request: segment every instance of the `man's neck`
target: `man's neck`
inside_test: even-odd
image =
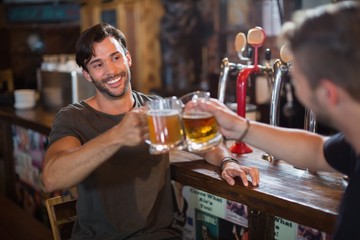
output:
[[[131,89],[129,89],[122,97],[116,98],[109,97],[100,93],[96,92],[98,93],[92,98],[87,100],[86,103],[88,104],[95,109],[101,112],[112,115],[117,115],[128,112],[129,111],[133,108],[135,99],[133,98]]]

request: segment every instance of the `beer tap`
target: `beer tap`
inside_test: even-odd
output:
[[[218,100],[222,102],[224,102],[225,98],[225,93],[227,82],[229,72],[237,69],[237,65],[229,61],[227,57],[225,57],[222,61],[221,65],[221,69],[218,86]]]
[[[288,48],[286,44],[280,48],[280,58],[275,61],[273,66],[274,72],[274,76],[273,81],[271,85],[272,89],[270,108],[270,125],[275,126],[279,126],[280,95],[282,85],[285,83],[286,96],[287,102],[284,107],[284,114],[293,114],[293,93],[292,95],[290,76],[291,62],[293,57]],[[304,125],[304,129],[315,133],[316,127],[316,117],[314,113],[309,109],[305,109]],[[261,157],[265,160],[272,162],[276,161],[275,157],[267,153],[266,153]]]
[[[237,70],[239,72],[236,85],[237,111],[238,115],[245,117],[246,111],[246,84],[247,80],[250,75],[260,73],[267,76],[272,75],[273,70],[270,65],[271,53],[270,49],[266,49],[265,54],[266,63],[265,66],[258,65],[258,48],[261,46],[265,39],[265,33],[260,27],[256,27],[249,30],[247,39],[244,33],[237,33],[235,40],[235,48],[238,56],[241,61],[246,61],[246,64],[238,63],[237,64],[230,62],[226,57],[222,60],[221,69],[218,86],[218,98],[221,102],[225,102],[225,93],[227,80],[229,72]],[[249,153],[253,151],[242,142],[237,142],[229,149],[234,153],[240,154],[243,153]],[[255,50],[255,61],[254,65],[250,65],[254,48]],[[247,48],[247,57],[243,56],[247,42],[252,46]]]
[[[311,132],[316,132],[316,117],[315,113],[311,110],[309,109],[305,109],[304,124],[304,129]],[[307,170],[308,172],[314,174],[316,174],[316,171],[312,171],[308,169]],[[343,178],[346,182],[347,180],[347,175],[344,175]]]
[[[311,132],[316,132],[316,116],[312,110],[306,109],[305,110],[304,125],[304,129]]]
[[[304,125],[304,129],[311,132],[315,132],[316,130],[316,116],[312,110],[310,109],[305,109]],[[286,76],[290,77],[289,72],[290,72],[292,56],[288,49],[286,45],[284,45],[281,49],[280,54],[282,61],[287,64],[287,71]],[[289,100],[292,101],[292,94],[291,92],[291,96],[287,96],[287,100],[289,104]],[[289,83],[292,81],[288,80]]]
[[[240,71],[246,66],[242,64],[241,63],[237,64],[230,62],[229,61],[227,57],[225,57],[222,61],[221,65],[221,69],[218,86],[218,97],[219,101],[224,102],[225,100],[225,93],[229,72],[237,70]],[[240,32],[236,35],[235,40],[235,48],[240,59],[240,60],[244,60],[248,61],[250,59],[248,58],[243,56],[243,53],[245,49],[246,43],[246,35]]]
[[[289,77],[290,63],[292,59],[292,57],[287,49],[287,45],[284,45],[280,50],[280,59],[278,59],[274,62],[273,67],[275,75],[274,80],[272,84],[272,91],[270,109],[270,125],[277,126],[279,125],[279,120],[280,98],[280,94],[282,83]]]
[[[248,61],[251,59],[248,57],[244,57],[243,55],[243,51],[244,53],[247,42],[245,34],[241,32],[240,32],[236,35],[235,40],[235,49],[237,53],[240,60],[244,61]]]
[[[238,115],[245,118],[246,110],[246,86],[247,80],[251,74],[255,74],[259,72],[260,69],[258,65],[258,48],[261,47],[266,37],[263,29],[259,27],[255,27],[248,31],[247,41],[254,49],[254,64],[245,66],[239,73],[237,77],[236,86],[237,110]],[[230,147],[230,151],[237,154],[251,153],[252,149],[245,144],[245,143],[241,141],[237,141]]]
[[[275,126],[279,126],[279,119],[280,99],[280,95],[282,83],[286,81],[289,77],[290,63],[292,59],[292,56],[288,50],[287,45],[283,45],[280,50],[280,59],[275,60],[273,67],[274,75],[273,80],[271,83],[271,90],[272,88],[270,107],[270,125]],[[274,156],[266,153],[261,157],[265,160],[272,162],[275,160]]]

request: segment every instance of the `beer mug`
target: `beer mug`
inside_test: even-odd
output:
[[[211,114],[207,112],[204,112],[196,108],[196,101],[207,101],[210,97],[210,92],[196,91],[187,94],[181,97],[180,99],[184,105],[191,101],[195,103],[193,108],[184,108],[182,114],[182,119],[184,127],[186,137],[187,145],[188,150],[192,152],[198,152],[206,150],[212,147],[217,145],[222,142],[222,135],[220,134],[218,126],[215,117]]]
[[[176,97],[170,97],[172,98],[158,99],[147,102],[145,106],[148,121],[149,129],[149,138],[146,142],[150,144],[149,152],[152,154],[159,154],[167,152],[172,148],[182,149],[186,147],[185,136],[182,126],[181,118],[182,104]]]

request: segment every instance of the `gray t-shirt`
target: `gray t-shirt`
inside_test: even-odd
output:
[[[148,144],[144,143],[138,146],[122,148],[93,172],[77,186],[78,193],[77,210],[78,217],[73,230],[72,239],[163,239],[175,236],[175,232],[171,229],[173,205],[171,191],[169,160],[168,154],[158,155],[149,155]],[[97,111],[82,101],[61,109],[57,115],[49,139],[49,146],[55,141],[66,136],[74,136],[83,144],[111,128],[121,121],[124,115],[110,115]],[[146,95],[133,91],[133,96],[135,100],[135,108],[142,106],[145,102],[158,97]]]

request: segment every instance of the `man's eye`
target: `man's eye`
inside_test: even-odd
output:
[[[100,68],[104,65],[100,63],[98,64],[93,65],[93,68]]]
[[[113,61],[117,61],[117,60],[121,59],[121,56],[117,55],[116,54],[113,58]]]

